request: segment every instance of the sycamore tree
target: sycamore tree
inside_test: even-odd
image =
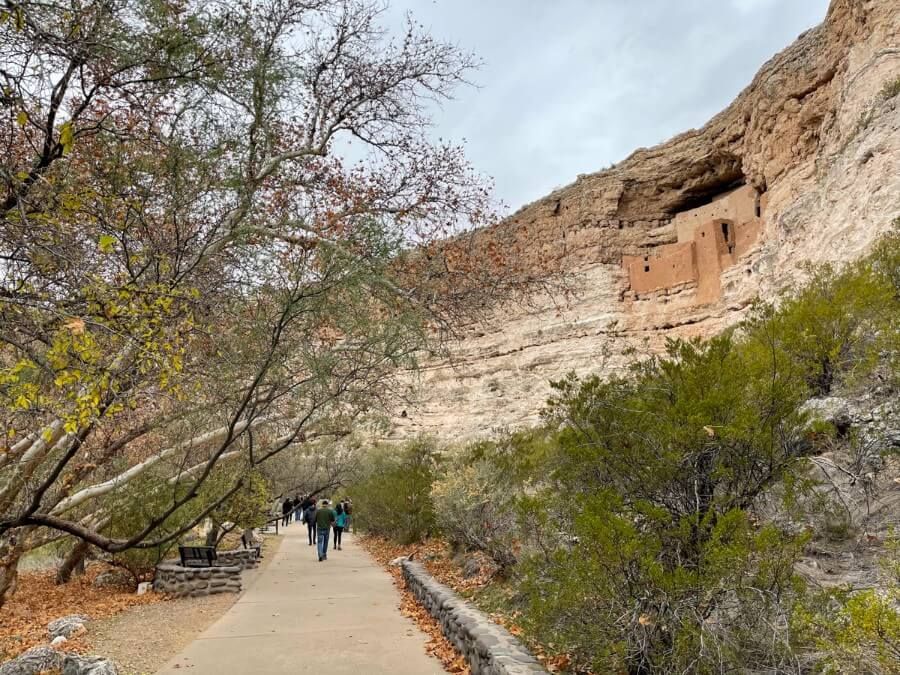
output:
[[[525,266],[500,234],[463,236],[491,219],[489,192],[455,145],[427,140],[428,111],[464,81],[477,62],[455,46],[435,40],[411,20],[400,37],[391,39],[379,25],[382,3],[359,0],[274,0],[214,3],[158,0],[3,1],[0,17],[0,336],[0,603],[15,589],[17,560],[30,549],[66,535],[111,554],[170,543],[241,493],[249,476],[279,453],[346,435],[357,416],[391,403],[397,375],[465,322],[484,318],[495,302],[527,296],[545,275]],[[140,517],[123,526],[121,499],[139,484]],[[337,151],[346,140],[365,150],[364,160],[349,165]],[[454,234],[452,246],[436,244]]]

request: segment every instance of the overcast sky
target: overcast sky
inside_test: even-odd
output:
[[[435,136],[467,141],[468,156],[476,168],[495,178],[497,195],[512,211],[585,174],[621,160],[638,147],[654,145],[682,131],[700,126],[729,103],[750,81],[761,65],[805,30],[824,20],[829,0],[393,0],[386,20],[399,27],[408,10],[438,38],[452,41],[482,57],[485,66],[474,76],[480,88],[467,88],[436,114]]]

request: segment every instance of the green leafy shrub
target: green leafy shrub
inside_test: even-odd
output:
[[[558,453],[551,480],[557,484],[553,494],[568,494],[569,522],[561,521],[576,543],[530,561],[526,576],[530,626],[595,670],[715,672],[734,665],[769,664],[785,657],[789,646],[772,631],[762,632],[784,596],[793,592],[792,565],[800,550],[800,540],[772,526],[758,528],[750,508],[772,484],[791,472],[805,450],[805,416],[799,411],[807,390],[789,375],[771,377],[771,366],[746,355],[729,335],[702,342],[671,342],[667,356],[637,364],[630,379],[570,378],[554,385],[557,392],[547,411],[547,420],[557,428]]]
[[[749,335],[745,349],[763,350],[762,358],[779,360],[782,368],[797,369],[814,396],[828,395],[841,380],[851,383],[871,371],[876,364],[890,334],[896,334],[897,296],[889,276],[897,273],[886,270],[882,267],[890,262],[888,254],[890,247],[882,245],[877,254],[840,272],[829,266],[822,266],[813,273],[807,285],[798,292],[786,298],[778,309],[768,305],[758,305],[746,327]]]
[[[201,540],[196,528],[181,532],[228,492],[233,484],[233,471],[246,472],[244,486],[210,513],[216,526],[227,521],[235,527],[256,527],[264,522],[269,500],[269,491],[265,480],[259,473],[233,463],[226,463],[216,468],[194,498],[189,500],[169,518],[152,530],[145,542],[168,540],[153,546],[142,545],[105,557],[107,561],[128,571],[136,582],[150,576],[155,565],[172,553],[179,543],[209,543]],[[172,485],[169,480],[170,472],[163,468],[160,472],[150,471],[129,483],[109,503],[110,520],[103,533],[118,538],[129,538],[142,530],[151,520],[151,515],[160,512],[191,489],[190,479]]]
[[[520,486],[501,458],[503,449],[496,444],[487,442],[473,445],[458,454],[443,467],[442,477],[434,483],[431,494],[437,523],[443,535],[457,548],[481,551],[487,554],[497,566],[501,574],[505,574],[517,563],[518,538],[516,512],[516,500]]]
[[[103,533],[118,538],[130,538],[143,529],[151,519],[151,514],[158,513],[177,497],[183,495],[187,488],[182,485],[170,486],[164,475],[151,471],[132,481],[111,500],[109,505],[110,521]],[[108,555],[105,559],[112,564],[129,572],[136,583],[152,574],[153,568],[178,545],[179,538],[173,538],[157,546],[143,546]],[[148,538],[148,542],[173,536],[194,520],[209,503],[199,498],[188,502],[162,524],[156,527]],[[185,539],[190,534],[179,537]]]
[[[208,534],[206,544],[214,546],[218,545],[225,534],[232,531],[260,527],[268,520],[273,496],[268,481],[258,469],[247,469],[244,484],[236,493],[209,515],[213,526]],[[227,485],[220,485],[219,489],[227,489]]]
[[[353,502],[353,519],[356,526],[370,533],[391,538],[400,543],[410,543],[422,540],[436,531],[436,523],[434,509],[431,497],[432,486],[438,469],[439,457],[435,444],[427,439],[420,439],[400,447],[377,447],[368,453],[360,470],[361,478],[347,491]]]
[[[900,288],[900,240],[896,234],[885,237],[868,257],[839,271],[826,266],[812,273],[809,283],[774,306],[759,304],[738,331],[705,341],[671,341],[665,356],[636,363],[627,377],[568,379],[553,384],[555,391],[544,414],[555,450],[546,456],[540,493],[527,497],[541,529],[557,528],[562,536],[528,557],[522,569],[527,625],[532,634],[575,656],[580,665],[604,672],[720,672],[745,669],[797,669],[790,622],[794,607],[807,593],[792,571],[809,535],[786,517],[761,524],[762,514],[780,510],[786,516],[813,497],[806,456],[820,451],[821,427],[802,412],[809,397],[829,394],[838,385],[853,384],[885,363],[896,365]],[[857,641],[861,625],[880,635],[890,633],[890,600],[878,593],[858,596],[843,605],[847,616],[833,630],[834,643]]]

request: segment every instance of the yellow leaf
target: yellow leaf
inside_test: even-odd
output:
[[[714,437],[715,435],[715,431],[712,427],[708,426],[704,426],[703,428],[706,432],[709,437]]]
[[[65,122],[60,129],[60,137],[59,142],[62,147],[63,154],[68,154],[72,147],[74,142],[74,136],[71,122]]]
[[[17,122],[20,127],[25,127],[28,121],[28,117],[26,111],[19,111],[17,114]]]
[[[101,235],[99,238],[99,247],[100,251],[104,253],[108,253],[112,251],[114,245],[116,240],[114,236],[108,235]]]

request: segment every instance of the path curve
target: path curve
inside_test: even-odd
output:
[[[328,560],[318,563],[314,546],[308,546],[305,526],[296,523],[282,530],[284,538],[270,565],[253,580],[227,612],[159,671],[157,675],[226,675],[314,673],[318,675],[440,675],[445,672],[438,661],[425,653],[426,637],[411,620],[402,616],[398,608],[399,597],[389,574],[353,541],[353,536],[344,534],[343,551],[330,551]]]

